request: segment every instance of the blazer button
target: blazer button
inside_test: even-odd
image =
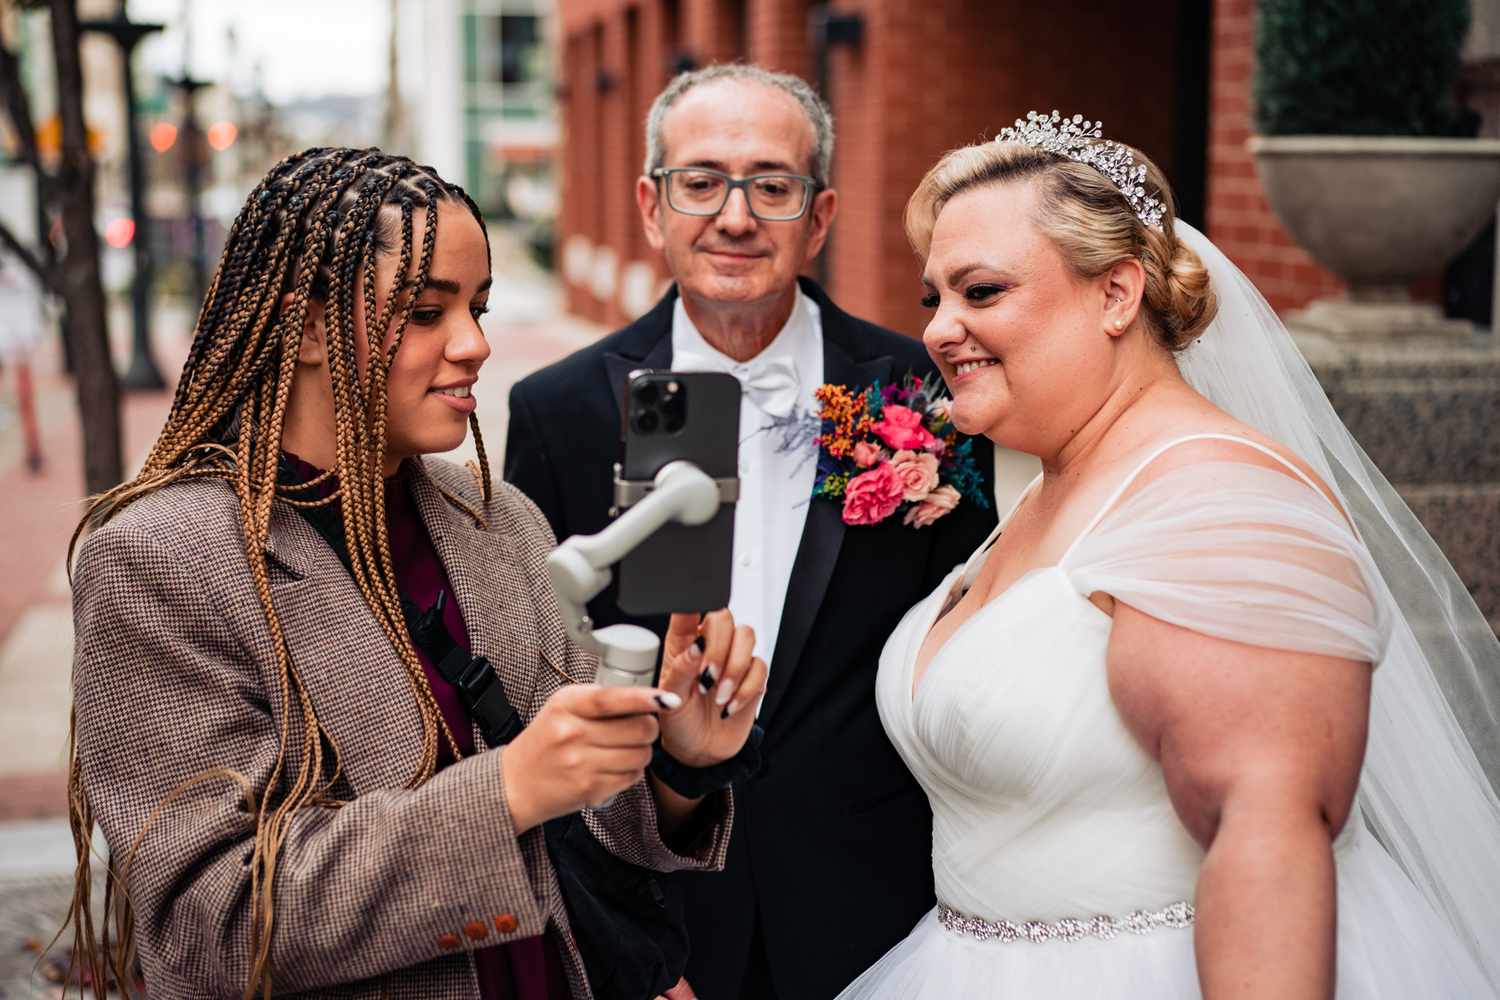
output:
[[[495,917],[493,922],[496,930],[502,934],[509,934],[515,932],[519,926],[517,918],[511,914],[502,914]]]
[[[450,951],[461,947],[461,940],[457,934],[450,932],[446,932],[439,935],[437,939],[437,943],[440,948],[446,951]]]
[[[489,929],[483,921],[478,920],[474,920],[467,923],[464,927],[464,933],[472,941],[480,941],[485,939],[489,933]]]

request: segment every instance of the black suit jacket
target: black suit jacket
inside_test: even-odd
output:
[[[736,1000],[758,931],[778,1000],[828,1000],[904,936],[934,903],[931,868],[931,815],[925,796],[891,746],[877,714],[873,687],[881,649],[899,619],[982,541],[995,524],[995,512],[966,502],[928,529],[912,529],[893,518],[874,526],[847,527],[836,502],[812,501],[796,556],[761,714],[766,764],[759,776],[736,789],[737,811],[725,872],[678,879],[694,948],[687,974],[702,1000]],[[521,381],[512,390],[504,476],[534,499],[559,537],[597,532],[608,524],[614,462],[619,458],[623,387],[630,370],[670,367],[674,289],[637,322]],[[862,386],[934,370],[919,342],[844,313],[812,281],[802,278],[802,288],[821,308],[825,382]],[[597,626],[632,620],[662,633],[666,621],[634,619],[619,610],[613,585],[588,608]],[[988,495],[991,491],[989,448],[978,447]]]

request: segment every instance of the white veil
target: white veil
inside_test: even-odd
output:
[[[1199,341],[1178,356],[1179,370],[1194,388],[1230,414],[1291,448],[1333,486],[1379,569],[1392,624],[1390,641],[1374,677],[1367,753],[1358,802],[1368,826],[1431,903],[1452,925],[1500,992],[1500,951],[1493,946],[1500,929],[1500,678],[1500,642],[1434,541],[1343,425],[1285,327],[1245,275],[1194,227],[1175,219],[1175,234],[1201,257],[1219,299],[1218,315]]]

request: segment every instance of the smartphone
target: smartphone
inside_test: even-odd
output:
[[[726,373],[646,370],[632,373],[627,383],[622,421],[623,452],[619,478],[629,482],[651,482],[662,467],[678,459],[692,462],[717,481],[737,478],[741,388],[738,379]],[[728,605],[731,590],[735,503],[723,503],[712,520],[696,527],[670,522],[622,559],[618,567],[618,604],[625,613],[641,616],[717,610]]]

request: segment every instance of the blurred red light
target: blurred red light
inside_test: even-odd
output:
[[[178,129],[175,124],[165,121],[159,121],[150,128],[148,139],[153,149],[160,153],[165,153],[174,145],[178,135]]]
[[[112,219],[104,228],[104,237],[107,244],[115,249],[122,249],[129,246],[134,238],[136,227],[133,219],[126,217]]]
[[[227,121],[218,121],[209,126],[206,133],[206,137],[210,147],[217,151],[223,151],[233,144],[237,137],[237,128],[233,122]]]

